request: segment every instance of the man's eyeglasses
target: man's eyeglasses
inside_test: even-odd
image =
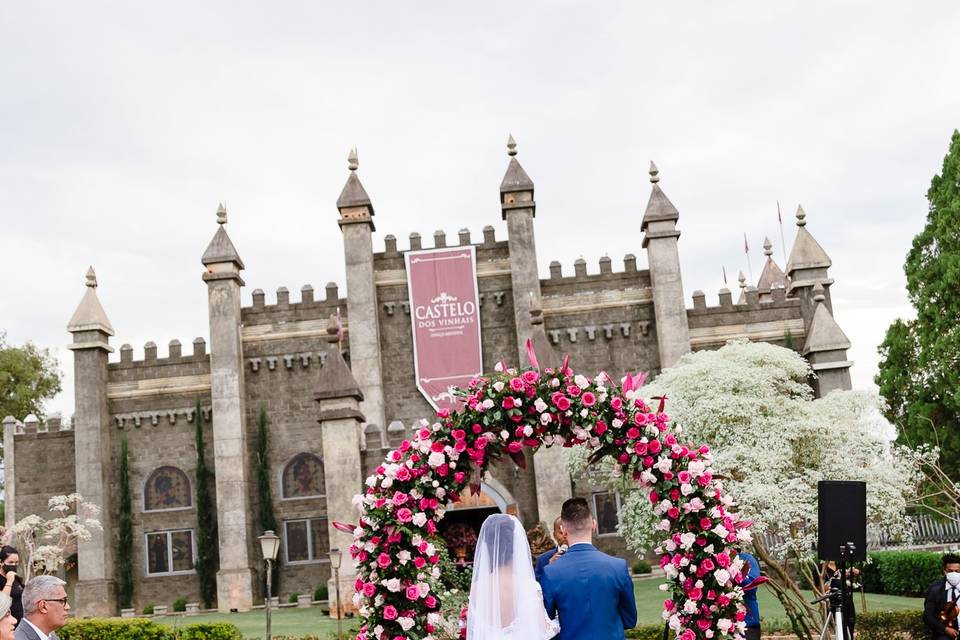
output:
[[[54,599],[43,599],[43,601],[48,602],[57,602],[61,603],[62,606],[66,606],[68,603],[68,597],[62,597],[64,598]]]

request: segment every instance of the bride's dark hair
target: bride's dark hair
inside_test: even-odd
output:
[[[512,517],[496,514],[487,519],[481,529],[481,536],[487,548],[486,550],[489,555],[490,569],[494,570],[512,564],[513,558],[513,540],[515,523]]]

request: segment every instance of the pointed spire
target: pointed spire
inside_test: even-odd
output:
[[[363,400],[363,394],[351,370],[346,363],[341,352],[340,341],[341,326],[336,315],[331,315],[329,318],[324,339],[329,345],[328,357],[320,371],[318,385],[314,395],[315,401],[347,397],[353,397],[359,400]]]
[[[244,269],[244,264],[226,231],[227,211],[221,202],[216,213],[218,228],[201,259],[202,264],[206,266],[221,263],[233,263],[240,269]]]
[[[740,293],[738,299],[738,304],[745,304],[746,302],[745,289],[746,291],[746,277],[742,270],[739,271],[738,280],[740,289]]]
[[[641,225],[641,231],[647,231],[647,227],[651,222],[670,221],[674,222],[679,219],[679,213],[676,208],[664,193],[659,184],[659,170],[653,161],[651,161],[649,173],[652,185],[651,192]],[[643,246],[646,247],[647,237],[643,242]]]
[[[822,247],[813,237],[806,228],[806,215],[802,206],[798,206],[796,215],[798,230],[786,267],[786,275],[796,281],[793,272],[797,270],[810,269],[822,269],[829,268],[833,263]]]
[[[773,253],[772,244],[768,237],[765,237],[763,245],[763,251],[764,255],[770,258]]]
[[[96,291],[98,284],[94,269],[91,265],[85,275],[86,290],[76,310],[67,325],[67,330],[72,333],[85,331],[98,330],[110,336],[114,335],[114,330],[98,298]]]
[[[821,282],[817,281],[813,288],[815,308],[812,321],[808,330],[804,348],[802,354],[805,356],[811,353],[844,350],[849,349],[852,344],[839,326],[827,307],[825,300],[824,288]]]
[[[357,149],[353,147],[348,154],[348,168],[350,172],[348,178],[336,203],[341,215],[340,224],[359,222],[365,222],[373,226],[372,218],[374,214],[372,203],[359,178],[357,172],[359,164]]]
[[[508,138],[507,146],[510,159],[508,167],[501,184],[500,189],[502,202],[504,201],[503,194],[528,191],[532,193],[534,188],[534,184],[519,162],[516,158],[517,151],[516,149],[517,145],[511,133]]]

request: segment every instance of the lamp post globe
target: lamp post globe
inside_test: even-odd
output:
[[[280,539],[271,529],[263,533],[258,539],[261,545],[261,550],[267,566],[266,575],[266,597],[265,602],[266,624],[266,640],[271,640],[272,612],[271,608],[272,592],[272,566],[277,557],[279,548]]]

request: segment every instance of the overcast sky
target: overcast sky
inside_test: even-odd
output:
[[[0,227],[4,277],[0,279],[0,326],[13,344],[29,340],[56,351],[65,374],[64,391],[47,409],[73,413],[72,368],[65,325],[83,294],[84,271],[92,263],[98,272],[100,299],[117,333],[113,344],[131,343],[140,359],[145,341],[154,340],[165,357],[168,340],[207,336],[208,322],[200,256],[214,232],[217,202],[228,204],[230,234],[246,264],[244,305],[253,289],[288,287],[297,301],[302,284],[344,283],[343,254],[335,201],[347,176],[346,152],[358,146],[361,178],[376,208],[375,249],[393,232],[403,249],[412,230],[426,236],[467,226],[477,238],[488,223],[506,238],[497,202],[508,132],[517,138],[520,161],[536,184],[538,257],[543,275],[551,259],[561,261],[567,274],[581,255],[595,273],[600,256],[610,255],[617,269],[630,251],[645,265],[640,222],[649,193],[647,163],[657,161],[663,189],[680,211],[680,249],[685,297],[702,288],[713,306],[725,266],[734,290],[739,269],[747,270],[742,234],[749,238],[754,276],[760,276],[763,237],[769,235],[784,266],[775,205],[780,199],[789,251],[798,202],[808,213],[808,228],[832,258],[834,314],[851,339],[854,386],[868,388],[877,367],[876,347],[892,319],[909,313],[901,265],[911,240],[925,223],[926,191],[960,122],[960,4],[954,1],[809,3],[805,2],[708,3],[390,2],[6,2],[0,5]]]

